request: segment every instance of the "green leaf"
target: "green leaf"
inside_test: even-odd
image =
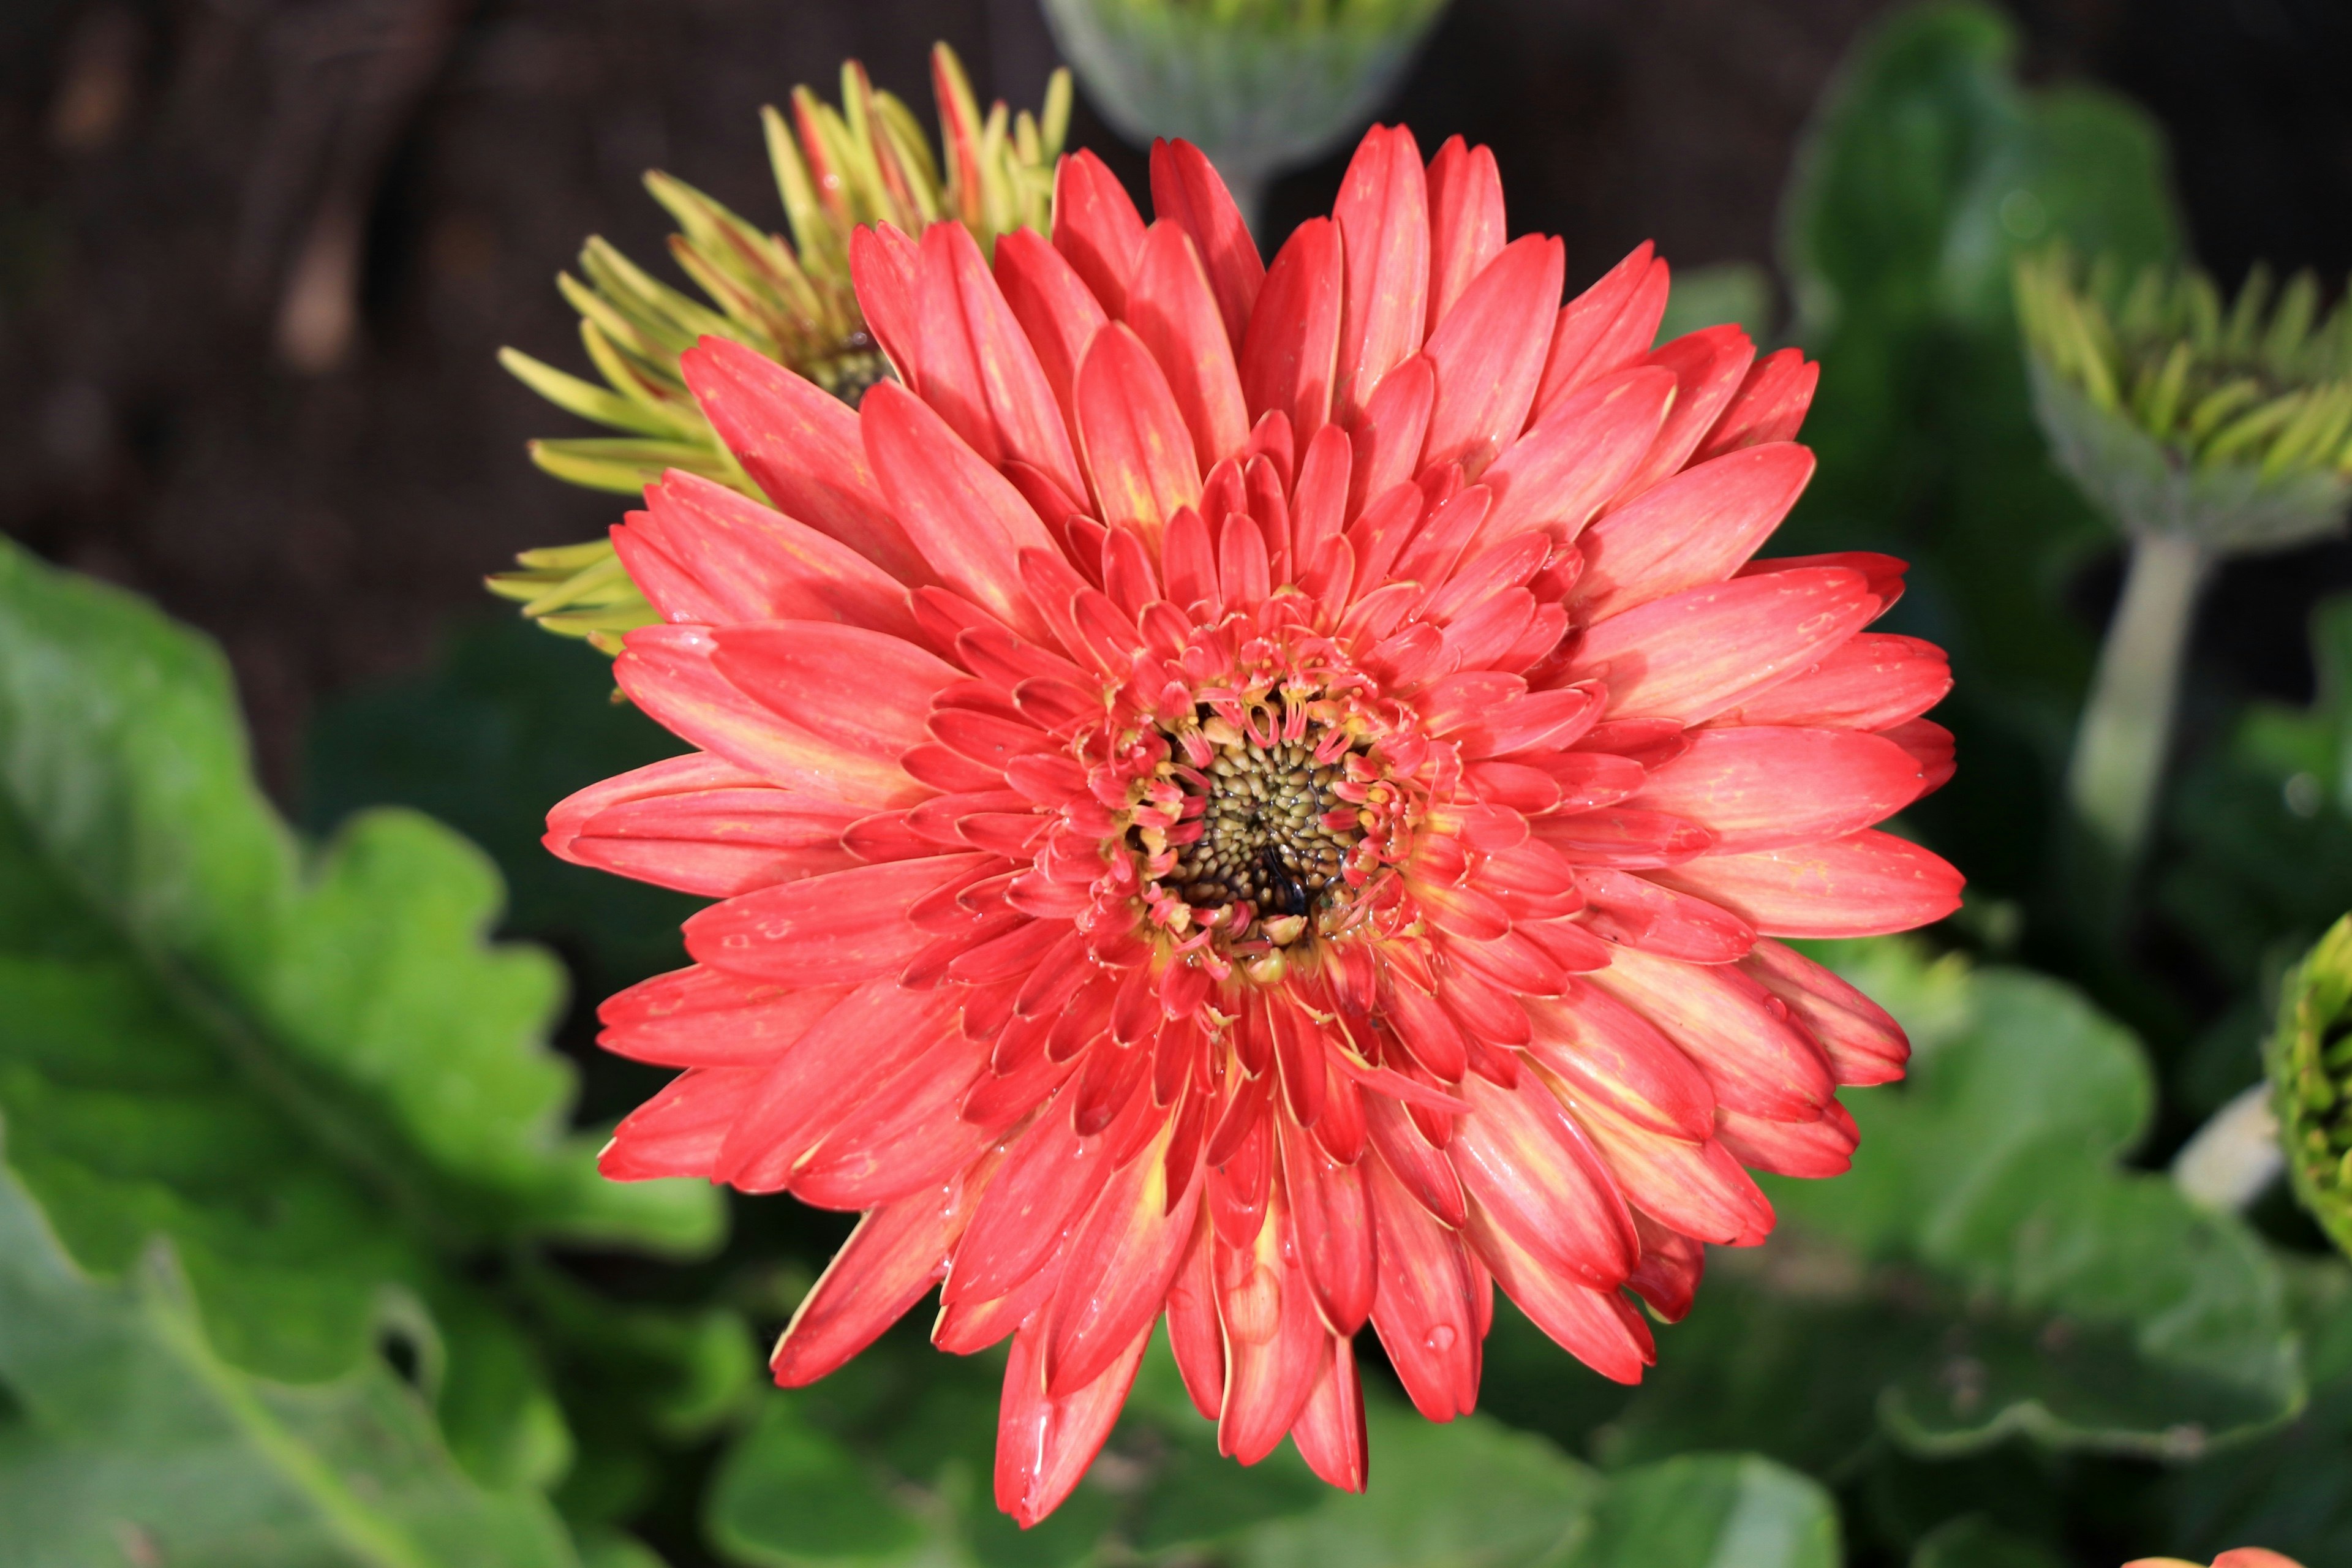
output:
[[[234,1365],[300,1382],[341,1376],[393,1328],[412,1342],[458,1452],[481,1476],[544,1479],[562,1470],[568,1445],[532,1351],[504,1311],[452,1264],[535,1238],[571,1238],[688,1250],[711,1241],[719,1212],[710,1191],[686,1184],[628,1190],[595,1177],[590,1142],[564,1131],[572,1070],[540,1043],[561,982],[545,954],[481,940],[499,901],[497,878],[477,850],[411,812],[366,814],[313,858],[282,826],[250,779],[224,665],[212,647],[119,592],[43,567],[13,545],[0,545],[0,1105],[17,1130],[8,1155],[79,1265],[104,1274],[127,1270],[156,1235],[173,1241],[214,1345]]]
[[[308,737],[302,821],[320,834],[353,813],[382,805],[410,805],[459,830],[496,859],[511,893],[508,929],[551,943],[583,963],[583,986],[611,991],[684,962],[677,927],[702,901],[557,859],[541,846],[548,807],[569,794],[615,774],[677,754],[680,744],[632,705],[614,700],[609,658],[573,643],[548,637],[516,618],[500,615],[467,626],[448,639],[431,667],[418,675],[363,687],[324,702]]]
[[[2049,1446],[2181,1458],[2294,1414],[2304,1386],[2277,1263],[2241,1220],[2196,1209],[2167,1179],[2121,1165],[2150,1117],[2153,1085],[2137,1042],[2064,984],[2023,972],[1924,963],[1908,945],[1884,941],[1848,945],[1836,958],[1913,1027],[1916,1053],[1907,1082],[1849,1097],[1863,1139],[1852,1173],[1832,1182],[1766,1182],[1785,1226],[1759,1256],[1730,1255],[1689,1321],[1663,1338],[1660,1373],[1615,1425],[1609,1452],[1621,1458],[1754,1433],[1757,1447],[1826,1468],[1851,1462],[1869,1441],[1868,1412],[1915,1452],[1980,1451],[2016,1433]]]
[[[1922,1540],[1910,1559],[1910,1568],[2066,1568],[2065,1561],[2045,1546],[2007,1532],[1980,1515],[1968,1515],[1941,1526]]]
[[[2352,1269],[2334,1261],[2306,1258],[2288,1271],[2289,1299],[2295,1320],[2303,1329],[2314,1395],[2309,1405],[2294,1421],[2263,1440],[2231,1447],[2187,1468],[2167,1486],[2158,1500],[2161,1525],[2147,1533],[2165,1551],[2202,1560],[2234,1546],[2258,1542],[2312,1565],[2352,1562]]]
[[[2180,783],[2168,811],[2168,827],[2181,852],[2164,874],[2158,895],[2166,915],[2187,931],[2226,976],[2241,987],[2275,977],[2286,960],[2300,955],[2344,910],[2352,886],[2352,596],[2323,600],[2312,614],[2310,642],[2317,679],[2316,696],[2306,709],[2264,700],[2249,706],[2229,742],[2198,760]],[[2241,1084],[2255,1077],[2254,1063],[2247,1058]]]
[[[297,1387],[251,1376],[224,1360],[208,1340],[169,1247],[149,1248],[121,1285],[96,1281],[73,1263],[17,1179],[0,1167],[0,1385],[10,1404],[0,1424],[0,1509],[10,1562],[27,1568],[145,1562],[194,1568],[562,1568],[577,1561],[551,1510],[537,1494],[485,1491],[459,1471],[415,1393],[373,1358],[332,1383]]]
[[[1838,1561],[1834,1510],[1815,1483],[1754,1456],[1694,1457],[1604,1478],[1538,1436],[1477,1415],[1438,1427],[1421,1419],[1374,1382],[1365,1392],[1372,1479],[1362,1497],[1338,1492],[1314,1478],[1290,1446],[1248,1468],[1216,1454],[1214,1427],[1193,1412],[1162,1340],[1155,1340],[1105,1453],[1062,1509],[1031,1531],[1019,1531],[993,1508],[990,1482],[1001,1357],[948,1360],[902,1332],[811,1389],[775,1396],[723,1464],[709,1501],[709,1536],[732,1559],[761,1568],[814,1568],[821,1564],[971,1564],[977,1568],[1040,1568],[1095,1560],[1222,1561],[1241,1568],[1493,1568],[1540,1563],[1557,1568],[1832,1568]]]
[[[1592,1538],[1572,1559],[1580,1568],[1834,1568],[1842,1561],[1836,1514],[1819,1485],[1759,1456],[1694,1455],[1613,1474],[1598,1509]]]

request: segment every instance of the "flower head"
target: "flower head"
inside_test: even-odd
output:
[[[2293,545],[2337,527],[2352,497],[2352,310],[2341,305],[2322,318],[2316,278],[2300,274],[2273,297],[2268,272],[2258,267],[2229,306],[2210,279],[2196,270],[2142,269],[2128,284],[2110,258],[2084,270],[2063,247],[2019,262],[2015,293],[2032,376],[2036,411],[2060,463],[2091,500],[2129,534],[2182,537],[2214,553],[2229,553]]]
[[[2281,983],[2279,1017],[2265,1051],[2272,1103],[2294,1194],[2339,1248],[2352,1254],[2352,915],[2337,921]]]
[[[1108,1433],[1156,1321],[1226,1453],[1255,1462],[1287,1435],[1327,1479],[1360,1488],[1367,1467],[1351,1335],[1369,1320],[1421,1411],[1440,1421],[1473,1408],[1495,1283],[1591,1367],[1630,1383],[1654,1353],[1635,1295],[1669,1321],[1688,1308],[1707,1243],[1757,1243],[1773,1214],[1743,1166],[1814,1176],[1844,1170],[1855,1135],[1836,1090],[1899,1077],[1908,1047],[1878,1007],[1775,938],[1891,932],[1949,912],[1960,879],[1935,856],[1872,827],[1949,773],[1949,735],[1919,717],[1949,686],[1937,648],[1864,628],[1898,592],[1901,563],[1875,555],[1754,560],[1811,470],[1796,432],[1814,368],[1720,327],[1651,349],[1669,279],[1646,245],[1563,308],[1560,241],[1506,236],[1493,158],[1451,141],[1425,168],[1407,132],[1375,128],[1358,151],[1333,217],[1304,224],[1264,268],[1218,176],[1187,143],[1155,146],[1151,226],[1087,153],[1061,162],[1053,237],[1003,236],[992,271],[961,227],[860,230],[851,258],[865,313],[898,372],[855,410],[740,345],[709,341],[684,362],[701,405],[776,510],[693,475],[669,475],[614,538],[664,622],[629,633],[615,674],[632,699],[699,750],[583,791],[553,813],[548,843],[564,856],[721,900],[686,925],[693,964],[605,1004],[607,1047],[687,1071],[621,1126],[603,1162],[615,1178],[697,1175],[866,1215],[782,1338],[772,1366],[787,1385],[824,1375],[939,1286],[938,1344],[965,1353],[1010,1338],[996,1497],[1025,1523],[1056,1506]]]
[[[915,235],[935,221],[957,220],[989,247],[997,235],[1022,225],[1043,230],[1071,103],[1067,70],[1054,73],[1040,117],[995,103],[983,117],[955,52],[939,43],[930,56],[943,155],[935,160],[913,115],[896,96],[874,89],[859,61],[844,62],[840,110],[797,87],[790,120],[771,106],[761,117],[792,240],[762,231],[703,193],[657,170],[646,175],[646,187],[681,226],[668,242],[672,258],[709,300],[707,305],[659,282],[601,238],[590,238],[579,258],[584,279],[563,274],[559,288],[580,314],[582,341],[604,385],[579,379],[509,347],[499,357],[506,368],[556,405],[620,434],[532,442],[532,459],[559,479],[633,495],[671,468],[700,475],[754,496],[758,492],[699,409],[679,370],[678,356],[706,334],[728,339],[786,365],[853,405],[870,383],[890,372],[864,321],[848,272],[849,238],[859,225],[885,222]],[[605,540],[524,552],[518,570],[491,577],[488,586],[547,628],[617,652],[619,634],[657,617]]]

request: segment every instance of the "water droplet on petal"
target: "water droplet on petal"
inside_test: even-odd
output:
[[[1425,1337],[1425,1344],[1431,1352],[1441,1354],[1450,1350],[1457,1339],[1457,1331],[1451,1324],[1440,1323],[1432,1328]]]

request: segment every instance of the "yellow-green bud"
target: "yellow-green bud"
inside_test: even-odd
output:
[[[2334,925],[2283,983],[2278,1024],[2266,1049],[2266,1064],[2285,1158],[2295,1194],[2340,1249],[2352,1254],[2352,914]]]
[[[2131,279],[2106,259],[2084,269],[2062,247],[2019,261],[2014,284],[2038,415],[2058,460],[2091,500],[2129,533],[2179,535],[2217,554],[2285,547],[2336,527],[2352,500],[2352,311],[2341,304],[2322,321],[2316,279],[2301,274],[2274,294],[2267,272],[2258,267],[2232,303],[2199,270],[2148,268]]]
[[[955,53],[940,43],[931,56],[944,154],[935,159],[912,112],[895,96],[874,89],[858,61],[844,63],[840,109],[796,88],[790,117],[772,107],[762,110],[766,137],[791,238],[762,231],[706,195],[657,170],[646,175],[646,187],[680,226],[668,242],[672,258],[709,303],[662,283],[601,238],[590,238],[580,256],[580,276],[561,275],[558,288],[580,315],[583,345],[603,384],[557,369],[509,347],[500,363],[553,405],[619,434],[531,442],[530,456],[542,469],[574,485],[633,495],[673,467],[762,498],[703,416],[679,373],[678,356],[705,334],[729,338],[793,369],[852,404],[891,369],[866,331],[849,280],[848,237],[858,225],[887,221],[915,236],[935,220],[963,221],[987,252],[1012,227],[1045,228],[1072,97],[1067,71],[1054,73],[1041,114],[1010,114],[1000,101],[983,117]],[[493,575],[487,585],[548,628],[617,652],[620,633],[656,618],[605,540],[524,552],[518,571]]]

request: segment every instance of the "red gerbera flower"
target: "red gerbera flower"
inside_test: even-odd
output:
[[[823,1376],[943,1282],[935,1342],[961,1353],[1012,1338],[995,1474],[998,1502],[1026,1524],[1066,1497],[1108,1432],[1157,1320],[1223,1451],[1252,1463],[1288,1435],[1328,1480],[1360,1489],[1368,1466],[1351,1336],[1370,1319],[1413,1403],[1435,1421],[1473,1408],[1494,1283],[1596,1371],[1630,1383],[1654,1353],[1635,1295],[1668,1321],[1687,1310],[1707,1243],[1755,1244],[1773,1214],[1742,1165],[1803,1176],[1843,1171],[1856,1136],[1835,1089],[1899,1077],[1907,1043],[1869,1000],[1772,938],[1898,931],[1949,912],[1961,879],[1939,858],[1871,826],[1949,775],[1950,736],[1919,717],[1949,686],[1939,649],[1864,628],[1899,592],[1901,563],[1873,554],[1753,561],[1812,468],[1796,433],[1817,368],[1721,326],[1652,349],[1668,273],[1645,245],[1563,309],[1560,241],[1506,238],[1494,159],[1453,140],[1424,170],[1408,132],[1379,128],[1361,142],[1333,216],[1303,225],[1265,268],[1217,174],[1183,142],[1154,148],[1152,226],[1087,153],[1060,165],[1053,239],[1007,233],[990,267],[960,226],[856,237],[858,300],[898,373],[855,411],[746,349],[709,339],[684,362],[695,395],[777,510],[673,473],[614,537],[666,624],[631,633],[616,675],[631,699],[699,750],[584,791],[553,813],[548,842],[562,856],[721,900],[685,926],[694,963],[605,1004],[607,1048],[688,1070],[622,1125],[602,1164],[616,1179],[695,1175],[866,1215],[776,1347],[780,1383]]]

